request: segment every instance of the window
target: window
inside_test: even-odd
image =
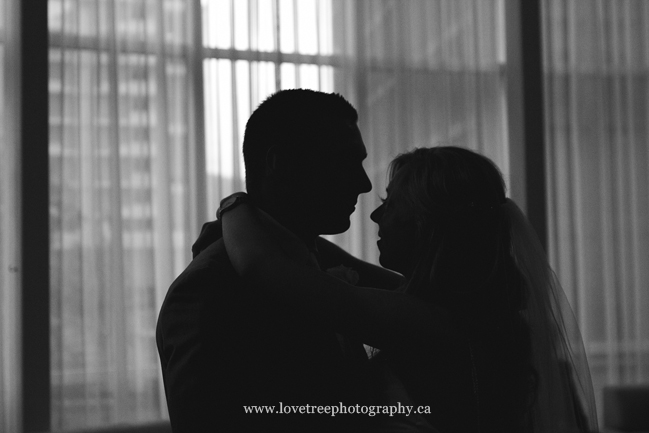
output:
[[[212,219],[220,198],[245,186],[241,147],[246,120],[258,103],[277,89],[304,87],[342,93],[359,111],[360,127],[369,152],[366,168],[375,188],[360,199],[349,232],[331,238],[352,253],[376,263],[376,228],[367,221],[386,182],[387,165],[395,155],[416,146],[459,144],[482,151],[501,167],[514,197],[548,206],[549,252],[582,325],[597,391],[605,384],[647,381],[647,324],[640,314],[649,304],[641,289],[646,285],[646,204],[647,78],[646,32],[649,8],[646,2],[627,0],[584,1],[540,0],[543,30],[546,162],[541,173],[523,159],[525,120],[512,113],[517,97],[522,111],[534,111],[528,89],[515,87],[525,60],[510,54],[519,41],[511,37],[521,15],[508,13],[538,2],[455,0],[357,0],[49,0],[49,145],[50,357],[48,365],[37,359],[32,364],[51,373],[51,396],[43,403],[52,414],[46,425],[61,430],[125,423],[146,423],[166,418],[166,406],[154,338],[156,315],[169,285],[190,261],[190,248],[203,222]],[[0,51],[3,105],[0,212],[2,306],[2,401],[5,427],[19,418],[20,381],[12,379],[20,364],[17,342],[21,292],[20,249],[39,242],[21,234],[21,201],[31,192],[7,186],[25,182],[15,164],[21,162],[18,80],[13,68],[17,56],[15,12],[29,1],[0,0]],[[533,172],[535,184],[547,186],[547,198],[524,192],[525,176]],[[31,333],[26,328],[23,339],[29,348]]]
[[[332,22],[333,4],[332,0],[283,1],[275,2],[268,0],[249,2],[211,1],[202,1],[202,24],[204,49],[205,141],[208,207],[211,215],[218,207],[219,197],[224,197],[231,192],[244,189],[244,169],[241,146],[246,122],[255,107],[268,96],[278,90],[299,87],[330,92],[334,91],[334,69],[337,62],[333,52],[333,31]]]

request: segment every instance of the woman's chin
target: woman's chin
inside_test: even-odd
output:
[[[386,254],[382,252],[380,252],[379,257],[379,262],[382,267],[388,269],[393,270],[397,272],[399,272],[396,268],[395,270],[394,262],[389,259],[389,256],[386,256]]]
[[[391,259],[390,255],[384,252],[379,248],[380,253],[379,254],[379,263],[383,268],[391,270],[400,274],[406,276],[407,267],[403,261],[398,261]]]

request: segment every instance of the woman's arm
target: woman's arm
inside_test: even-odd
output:
[[[453,341],[453,327],[446,313],[402,292],[352,286],[315,268],[298,263],[278,247],[274,238],[270,220],[265,221],[260,211],[249,204],[242,204],[222,215],[224,242],[231,262],[238,274],[303,314],[307,314],[343,334],[355,337],[367,344],[380,349],[394,348],[438,340]]]
[[[318,237],[316,242],[320,255],[320,259],[326,269],[340,264],[351,268],[359,274],[358,286],[371,287],[387,290],[395,290],[405,284],[405,278],[400,274],[362,260],[350,254],[346,251],[335,244],[322,237]]]

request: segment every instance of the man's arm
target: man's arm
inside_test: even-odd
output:
[[[357,285],[363,287],[372,287],[387,290],[394,290],[405,284],[405,278],[400,274],[362,260],[350,254],[340,247],[333,243],[319,236],[316,242],[322,264],[324,264],[325,269],[331,267],[341,264],[347,267],[351,268],[359,274],[359,280]]]

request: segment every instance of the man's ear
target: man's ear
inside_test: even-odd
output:
[[[268,149],[266,156],[266,173],[281,177],[287,176],[295,170],[294,162],[292,162],[290,154],[288,154],[286,149],[278,145],[274,145]]]
[[[265,160],[266,172],[269,174],[273,173],[277,170],[279,163],[278,146],[271,146],[268,150],[266,154],[266,162]]]

